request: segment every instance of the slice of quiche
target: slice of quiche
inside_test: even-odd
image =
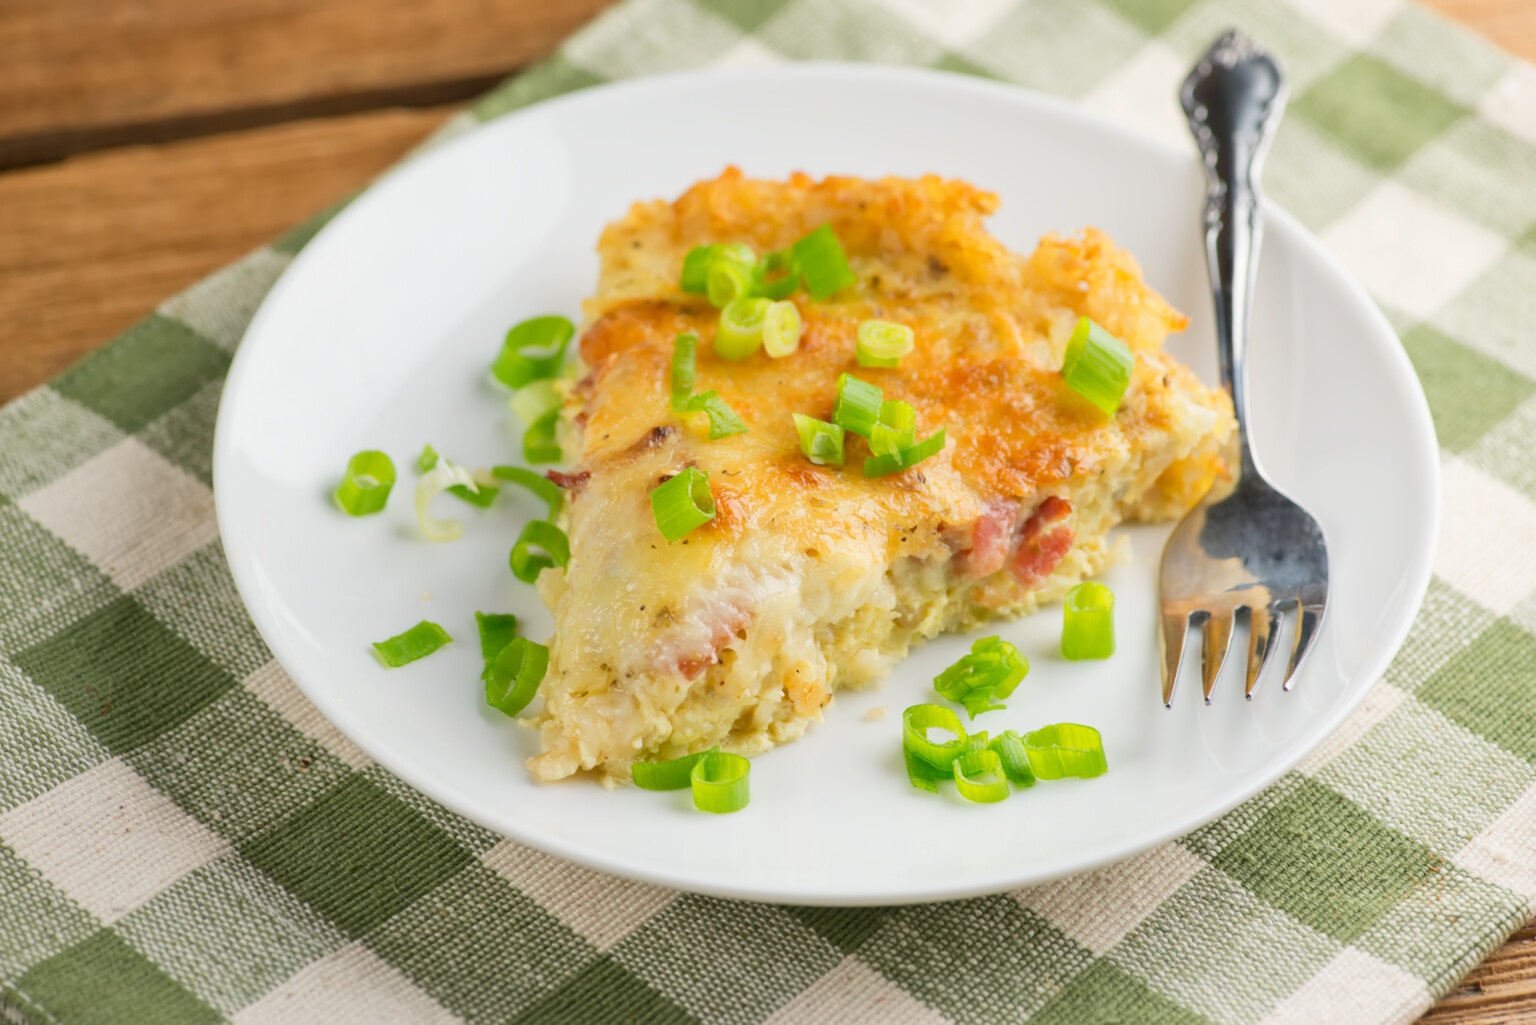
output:
[[[713,746],[749,755],[800,736],[839,689],[878,682],[919,639],[1031,611],[1115,560],[1108,531],[1122,520],[1171,518],[1189,507],[1224,469],[1219,452],[1233,425],[1228,399],[1160,350],[1165,337],[1187,321],[1146,284],[1134,259],[1092,228],[1073,238],[1046,237],[1027,259],[1004,249],[982,226],[998,198],[965,183],[934,178],[749,180],[733,169],[676,200],[640,203],[601,236],[601,279],[579,344],[583,375],[566,402],[569,566],[543,574],[538,586],[556,621],[538,725],[543,749],[528,764],[545,781],[592,769],[607,783],[627,778],[633,760],[673,757]],[[824,224],[833,227],[857,281],[823,302],[795,295],[805,328],[798,351],[777,360],[761,350],[741,363],[722,360],[711,348],[719,311],[678,286],[684,256],[698,244],[745,243],[761,254],[782,249]],[[946,448],[902,473],[865,478],[852,434],[846,467],[815,465],[802,453],[793,413],[830,420],[839,376],[847,371],[916,408],[918,438],[945,427]],[[1065,387],[1061,370],[1067,339],[1084,314],[1124,341],[1135,354],[1133,375],[1117,413],[1109,417]],[[697,391],[716,390],[746,424],[748,432],[710,441],[706,418],[671,409],[670,364],[678,334],[698,335]],[[664,539],[653,518],[648,493],[687,466],[707,472],[718,514],[676,542]],[[873,317],[913,327],[916,348],[891,369],[859,368],[855,351],[858,324]]]

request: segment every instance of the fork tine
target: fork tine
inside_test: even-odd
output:
[[[1268,607],[1250,606],[1248,663],[1244,697],[1251,699],[1259,682],[1272,651],[1273,633],[1279,613],[1273,604]]]
[[[1286,692],[1291,689],[1295,673],[1316,637],[1322,614],[1322,606],[1308,606],[1297,604],[1300,615],[1293,646],[1282,687]]]
[[[1171,708],[1173,690],[1178,676],[1189,625],[1188,613],[1165,613],[1162,614],[1162,627],[1160,635],[1160,646],[1162,653],[1162,696],[1165,706]]]
[[[1234,612],[1230,610],[1221,610],[1210,614],[1202,625],[1203,689],[1205,703],[1211,703],[1211,694],[1229,650],[1234,623]]]

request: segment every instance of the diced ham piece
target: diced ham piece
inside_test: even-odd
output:
[[[1012,500],[1001,500],[989,504],[975,522],[972,533],[970,549],[958,555],[958,570],[962,579],[975,579],[990,575],[1002,569],[1007,559],[1020,506]]]
[[[573,496],[580,493],[585,486],[591,475],[589,471],[584,471],[574,474],[570,474],[557,470],[548,470],[546,474],[547,479],[561,488],[571,492]]]
[[[689,681],[696,679],[710,666],[718,661],[720,651],[727,646],[750,620],[749,614],[736,606],[728,606],[713,608],[711,617],[691,624],[695,629],[688,629],[670,638],[677,645],[667,644],[654,660],[661,671],[672,669]]]
[[[1041,586],[1056,568],[1070,549],[1075,536],[1073,528],[1064,521],[1071,511],[1070,503],[1055,496],[1047,497],[1021,528],[1017,545],[1008,564],[1009,571],[1024,587],[1032,589]]]

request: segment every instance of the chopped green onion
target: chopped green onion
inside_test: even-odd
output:
[[[801,275],[791,248],[768,253],[754,265],[752,272],[752,294],[778,301],[786,299],[798,289]],[[770,279],[769,274],[782,274],[782,276]]]
[[[685,407],[684,412],[695,413],[702,412],[707,414],[710,422],[709,437],[713,441],[736,434],[746,433],[748,428],[731,407],[719,397],[718,392],[712,390],[691,397]]]
[[[957,758],[967,753],[987,748],[989,744],[989,731],[981,731],[967,736],[956,756]]]
[[[979,639],[972,644],[972,652],[976,654],[996,652],[1001,656],[1003,664],[1007,671],[997,686],[994,694],[999,698],[1008,698],[1030,670],[1029,660],[1012,643],[1003,641],[997,635],[990,637]]]
[[[718,814],[731,813],[746,807],[749,802],[749,783],[750,761],[741,755],[721,752],[708,752],[692,766],[691,779],[693,801],[697,810]]]
[[[489,614],[476,611],[476,619],[484,668],[482,675],[483,680],[488,679],[493,662],[500,653],[517,635],[517,616],[510,614]]]
[[[389,456],[378,450],[367,450],[354,454],[348,462],[344,478],[335,492],[336,501],[343,511],[354,517],[378,513],[384,509],[396,478],[395,468]]]
[[[654,520],[659,531],[669,541],[676,541],[716,516],[716,508],[707,474],[695,467],[687,467],[652,490],[650,494]]]
[[[950,772],[954,758],[964,750],[967,736],[957,715],[949,708],[933,704],[917,704],[903,711],[903,748],[933,768],[945,773]],[[928,732],[933,727],[953,733],[954,740],[937,744],[929,739]]]
[[[765,350],[771,358],[782,358],[791,354],[798,348],[803,329],[803,322],[797,307],[793,302],[785,300],[771,303],[763,318],[762,341]]]
[[[1009,696],[1028,671],[1028,662],[1013,645],[995,636],[976,641],[969,652],[934,678],[934,690],[947,699],[963,705],[971,719],[982,712],[1001,709],[1004,705],[993,703],[994,699]]]
[[[557,462],[561,460],[563,453],[557,438],[557,428],[560,410],[554,409],[547,412],[526,429],[523,440],[523,453],[526,461],[535,464]]]
[[[1016,732],[1009,729],[990,741],[988,747],[998,755],[1003,773],[1013,783],[1022,787],[1032,787],[1036,781],[1036,777],[1030,765],[1025,744]]]
[[[443,490],[470,504],[480,508],[486,508],[491,505],[499,492],[498,488],[485,478],[489,476],[485,470],[475,471],[473,478],[476,490],[464,484],[453,484]],[[441,457],[429,443],[416,461],[417,473],[431,472]]]
[[[440,625],[424,620],[403,633],[372,645],[386,665],[393,668],[402,666],[431,654],[453,640]]]
[[[487,702],[508,716],[515,716],[531,702],[548,668],[549,648],[519,636],[510,641],[500,652],[485,672],[485,687]]]
[[[1108,770],[1099,732],[1091,727],[1078,724],[1062,723],[1043,727],[1026,734],[1023,739],[1030,765],[1038,779],[1091,778],[1104,774]]]
[[[476,480],[476,490],[471,490],[467,485],[453,485],[447,488],[446,492],[464,501],[479,508],[488,508],[494,501],[499,492],[499,488]]]
[[[720,247],[713,245],[694,246],[685,256],[682,266],[679,285],[682,291],[692,294],[706,294],[707,288],[708,272]]]
[[[690,787],[694,765],[709,754],[718,753],[719,748],[715,747],[704,752],[700,752],[661,762],[636,762],[631,765],[632,780],[639,788],[656,791],[673,791]]]
[[[827,423],[818,419],[797,413],[793,415],[799,436],[801,450],[814,464],[843,466],[845,430],[842,426]]]
[[[1115,650],[1113,613],[1115,598],[1113,592],[1100,582],[1088,581],[1075,586],[1067,593],[1063,607],[1063,623],[1061,650],[1063,657],[1070,660],[1103,659],[1112,655]]]
[[[869,319],[858,325],[856,353],[860,367],[894,367],[899,365],[900,358],[913,350],[915,336],[912,327],[888,321]]]
[[[707,281],[707,296],[710,303],[717,308],[724,308],[736,299],[748,297],[752,287],[751,268],[738,263],[717,258],[709,270]]]
[[[735,265],[747,272],[749,284],[757,263],[756,254],[750,246],[741,243],[695,246],[685,256],[680,275],[679,286],[682,291],[692,294],[709,295],[709,280],[711,272],[716,266],[723,264]]]
[[[416,514],[423,533],[432,541],[439,542],[455,540],[462,534],[462,523],[457,520],[436,518],[430,514],[430,502],[438,493],[455,486],[461,486],[471,493],[480,490],[472,474],[467,469],[440,458],[434,467],[418,479],[414,497]]]
[[[533,382],[519,389],[513,396],[509,403],[512,410],[525,425],[530,425],[549,412],[561,408],[564,398],[552,379],[542,379]]]
[[[822,301],[857,280],[848,265],[846,254],[830,225],[824,224],[792,245],[792,251],[807,290],[815,301]]]
[[[676,335],[671,365],[671,409],[682,412],[692,394],[696,378],[696,354],[698,342],[697,335],[690,333],[684,333]]]
[[[546,521],[532,520],[525,525],[511,551],[509,562],[514,576],[525,583],[534,583],[543,569],[557,566],[563,568],[569,564],[570,553],[568,538],[561,529]],[[542,549],[544,554],[536,553],[535,548]]]
[[[741,265],[749,268],[755,265],[758,258],[754,249],[746,243],[730,243],[717,246],[716,261],[725,261]]]
[[[523,467],[509,466],[496,466],[491,469],[491,474],[495,477],[524,487],[547,504],[551,519],[557,514],[563,503],[564,494],[561,488],[541,474]]]
[[[721,312],[714,339],[715,352],[724,359],[739,361],[751,356],[762,344],[765,317],[771,304],[767,299],[742,297],[729,302]]]
[[[1004,705],[992,701],[995,691],[993,680],[996,676],[1000,660],[995,656],[989,656],[983,659],[968,654],[934,678],[934,688],[942,696],[963,706],[971,719],[984,712],[1004,709]]]
[[[1004,774],[998,753],[987,747],[962,753],[954,760],[953,775],[957,790],[964,799],[977,803],[995,803],[1006,799],[1010,794],[1008,781]],[[989,780],[982,778],[989,775],[993,778]]]
[[[1080,319],[1067,345],[1062,371],[1064,380],[1068,387],[1095,405],[1107,415],[1113,416],[1117,410],[1131,378],[1135,362],[1133,354],[1127,345],[1085,316]]]
[[[897,400],[883,400],[878,414],[880,424],[887,426],[900,432],[910,439],[914,436],[916,412],[914,407],[909,403]]]
[[[562,368],[566,347],[574,335],[574,325],[566,318],[559,316],[542,316],[523,321],[508,330],[502,350],[492,368],[493,375],[503,384],[512,389],[518,389],[536,380],[557,376]]]
[[[910,447],[913,443],[913,438],[909,433],[877,423],[869,435],[870,449],[879,456],[899,457],[902,447]]]
[[[879,455],[866,459],[864,465],[864,476],[869,477],[878,477],[905,470],[943,450],[946,442],[945,428],[940,428],[937,432],[913,446],[903,449],[897,456]]]
[[[477,611],[475,615],[483,659],[487,661],[493,660],[509,642],[517,636],[518,619],[514,614],[492,614]]]
[[[832,422],[851,432],[867,438],[879,420],[883,396],[881,389],[845,373],[838,378],[837,393]]]
[[[878,421],[868,436],[871,450],[878,455],[899,456],[901,450],[913,446],[915,431],[915,408],[910,404],[902,401],[886,400],[881,403]]]
[[[952,772],[942,772],[931,765],[912,751],[904,747],[903,755],[910,785],[916,788],[937,794],[939,781],[952,778]]]

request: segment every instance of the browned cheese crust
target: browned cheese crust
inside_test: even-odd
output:
[[[602,275],[579,346],[585,374],[568,396],[565,445],[581,481],[569,502],[570,566],[539,581],[557,622],[539,725],[544,749],[529,765],[543,779],[596,769],[606,781],[625,777],[633,759],[672,756],[714,745],[751,754],[800,735],[839,688],[877,681],[914,641],[988,618],[1028,612],[1114,559],[1105,533],[1124,518],[1165,518],[1188,508],[1223,469],[1218,453],[1232,426],[1228,400],[1162,351],[1163,340],[1187,321],[1146,284],[1134,259],[1093,228],[1070,238],[1046,237],[1029,258],[1007,251],[982,226],[998,198],[965,183],[934,178],[754,181],[732,169],[677,199],[636,204],[601,239]],[[761,253],[783,248],[824,223],[833,226],[859,282],[824,303],[794,296],[806,327],[797,353],[725,362],[711,348],[718,312],[676,284],[685,252],[705,243],[745,242]],[[815,467],[800,452],[793,412],[830,420],[837,378],[848,371],[916,407],[919,437],[946,427],[947,449],[904,473],[866,480],[858,469],[868,450],[850,434],[846,467]],[[1118,413],[1110,419],[1065,387],[1059,370],[1067,338],[1083,314],[1125,341],[1137,355],[1133,378]],[[719,514],[679,542],[667,543],[653,525],[648,492],[687,465],[708,471]],[[716,389],[750,427],[747,433],[710,442],[705,417],[670,410],[670,362],[676,336],[698,335],[697,390]],[[917,348],[896,369],[859,369],[855,354],[857,325],[872,316],[912,326]]]

